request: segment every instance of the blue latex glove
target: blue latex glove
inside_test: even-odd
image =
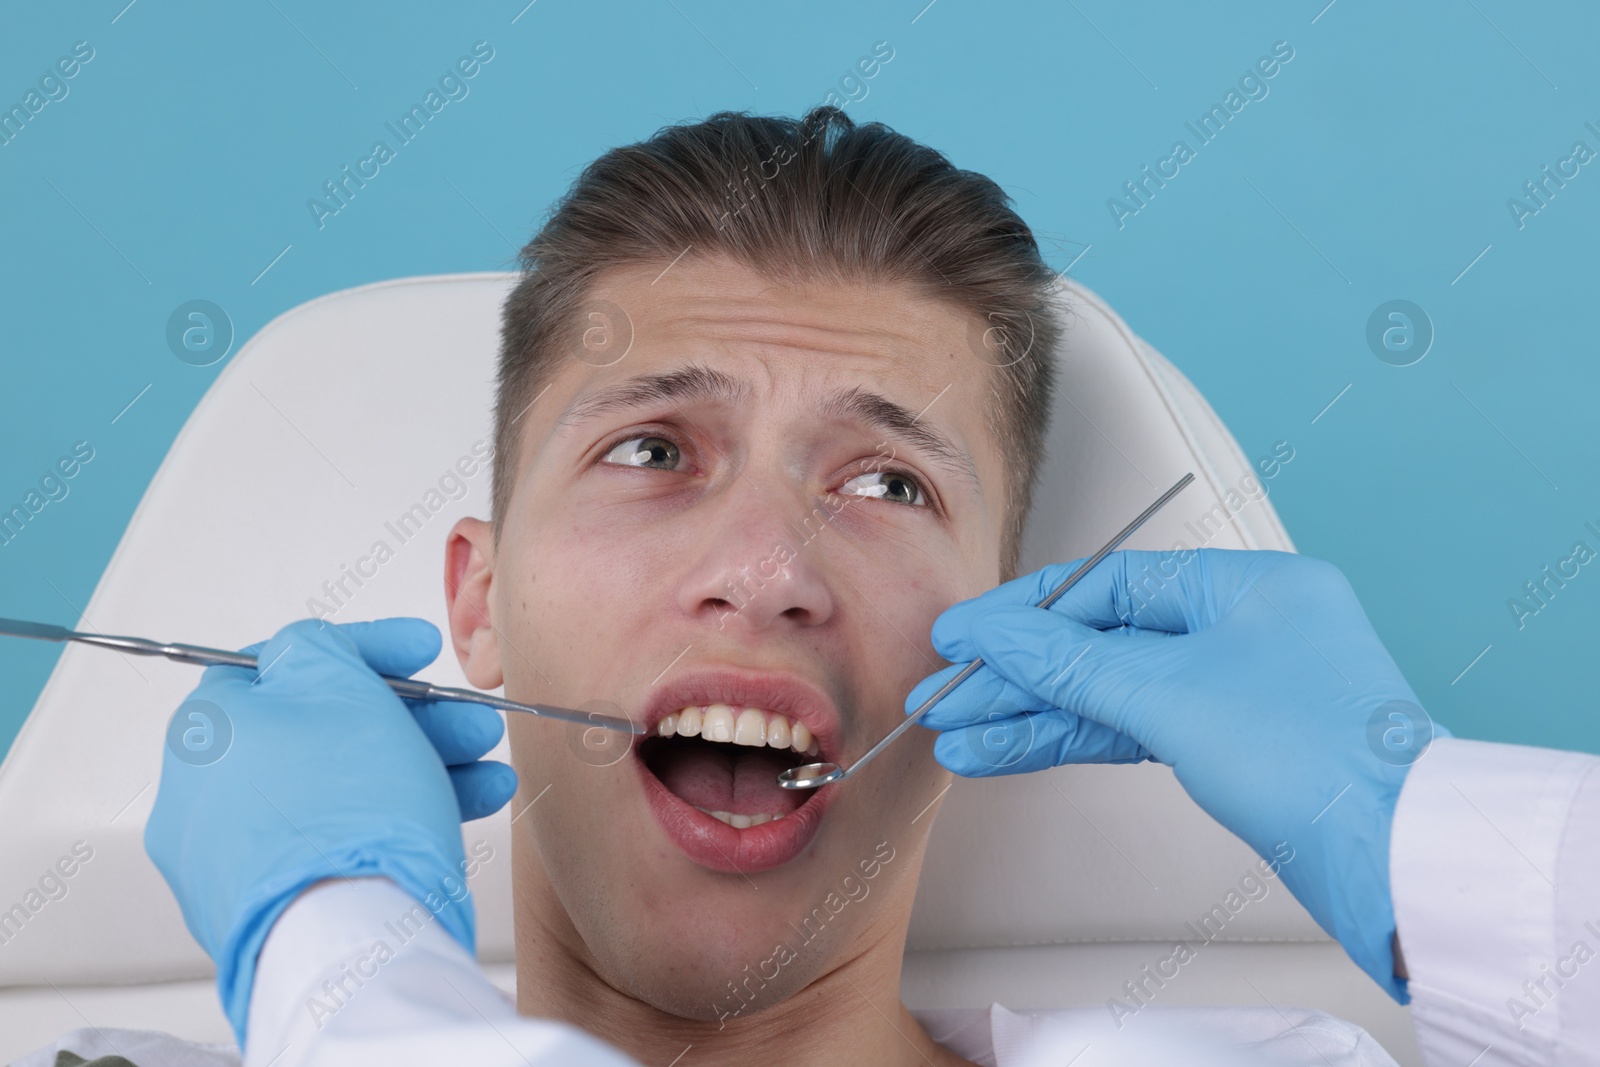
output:
[[[1284,882],[1322,927],[1398,1002],[1408,1001],[1403,980],[1394,978],[1388,849],[1395,803],[1407,771],[1432,737],[1449,735],[1430,720],[1373,630],[1345,577],[1331,564],[1288,553],[1200,550],[1113,553],[1047,611],[1034,606],[1082,561],[1050,566],[947,609],[936,621],[931,636],[937,653],[956,664],[924,680],[906,699],[908,713],[969,661],[981,655],[986,665],[931,710],[922,725],[939,730],[934,756],[944,766],[967,777],[1026,772],[1070,762],[1120,762],[1141,753],[1170,766],[1193,800],[1267,860],[1294,859],[1278,867]]]
[[[369,623],[331,624],[307,619],[286,626],[267,642],[242,650],[257,654],[261,669],[211,666],[172,719],[156,801],[144,831],[147,851],[175,894],[190,932],[216,963],[219,996],[242,1049],[257,956],[277,916],[305,889],[321,879],[386,876],[426,906],[470,953],[475,947],[475,917],[466,886],[460,820],[488,815],[509,800],[517,781],[509,766],[477,759],[497,743],[505,727],[496,711],[478,704],[436,702],[408,706],[377,675],[409,676],[435,659],[442,645],[437,628],[422,619],[398,618]]]

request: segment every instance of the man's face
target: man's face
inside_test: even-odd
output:
[[[728,984],[761,971],[759,1012],[884,938],[899,952],[930,818],[918,819],[949,779],[931,757],[933,734],[914,729],[846,784],[806,793],[780,790],[775,777],[782,768],[819,759],[849,764],[902,720],[908,691],[944,664],[929,644],[930,625],[944,608],[996,585],[1004,502],[1003,464],[984,417],[993,369],[967,347],[977,317],[903,288],[822,284],[785,288],[727,259],[684,260],[607,272],[588,295],[590,333],[521,417],[521,455],[497,458],[517,471],[497,548],[479,520],[464,520],[450,540],[448,575],[454,641],[470,681],[518,700],[626,714],[650,729],[644,740],[512,715],[509,734],[521,791],[514,802],[519,937],[555,938],[616,989],[679,1016],[707,1019],[740,1007]],[[812,734],[819,756],[796,751],[797,722]]]

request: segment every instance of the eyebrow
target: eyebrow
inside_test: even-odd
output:
[[[671,371],[637,375],[575,399],[557,421],[558,426],[569,427],[611,411],[660,403],[719,402],[737,404],[749,398],[748,384],[724,372],[699,364],[693,364]],[[920,420],[921,415],[879,393],[856,386],[829,394],[818,408],[824,417],[857,423],[883,434],[887,441],[897,441],[923,451],[948,472],[967,481],[974,491],[981,491],[973,459],[943,431]]]
[[[666,402],[717,401],[736,403],[746,398],[748,390],[744,383],[723,372],[697,363],[671,371],[633,376],[600,390],[575,398],[557,422],[558,426],[569,427],[610,411]]]
[[[882,433],[887,440],[898,440],[926,452],[950,473],[965,480],[975,492],[981,492],[976,471],[970,456],[947,435],[935,427],[920,421],[921,415],[879,393],[858,386],[829,395],[819,407],[824,415],[846,421],[854,421]]]

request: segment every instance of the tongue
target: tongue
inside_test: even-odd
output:
[[[773,751],[750,747],[687,741],[679,741],[668,746],[651,768],[668,790],[688,803],[704,810],[743,814],[789,814],[806,800],[801,793],[782,789],[777,783],[777,775],[790,766],[790,761]]]

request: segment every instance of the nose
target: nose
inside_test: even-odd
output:
[[[726,632],[763,635],[780,626],[812,627],[831,619],[835,606],[825,558],[830,538],[838,539],[840,532],[826,528],[833,513],[826,503],[792,491],[763,490],[741,477],[715,504],[697,517],[704,522],[697,558],[680,587],[679,606],[688,616]]]

